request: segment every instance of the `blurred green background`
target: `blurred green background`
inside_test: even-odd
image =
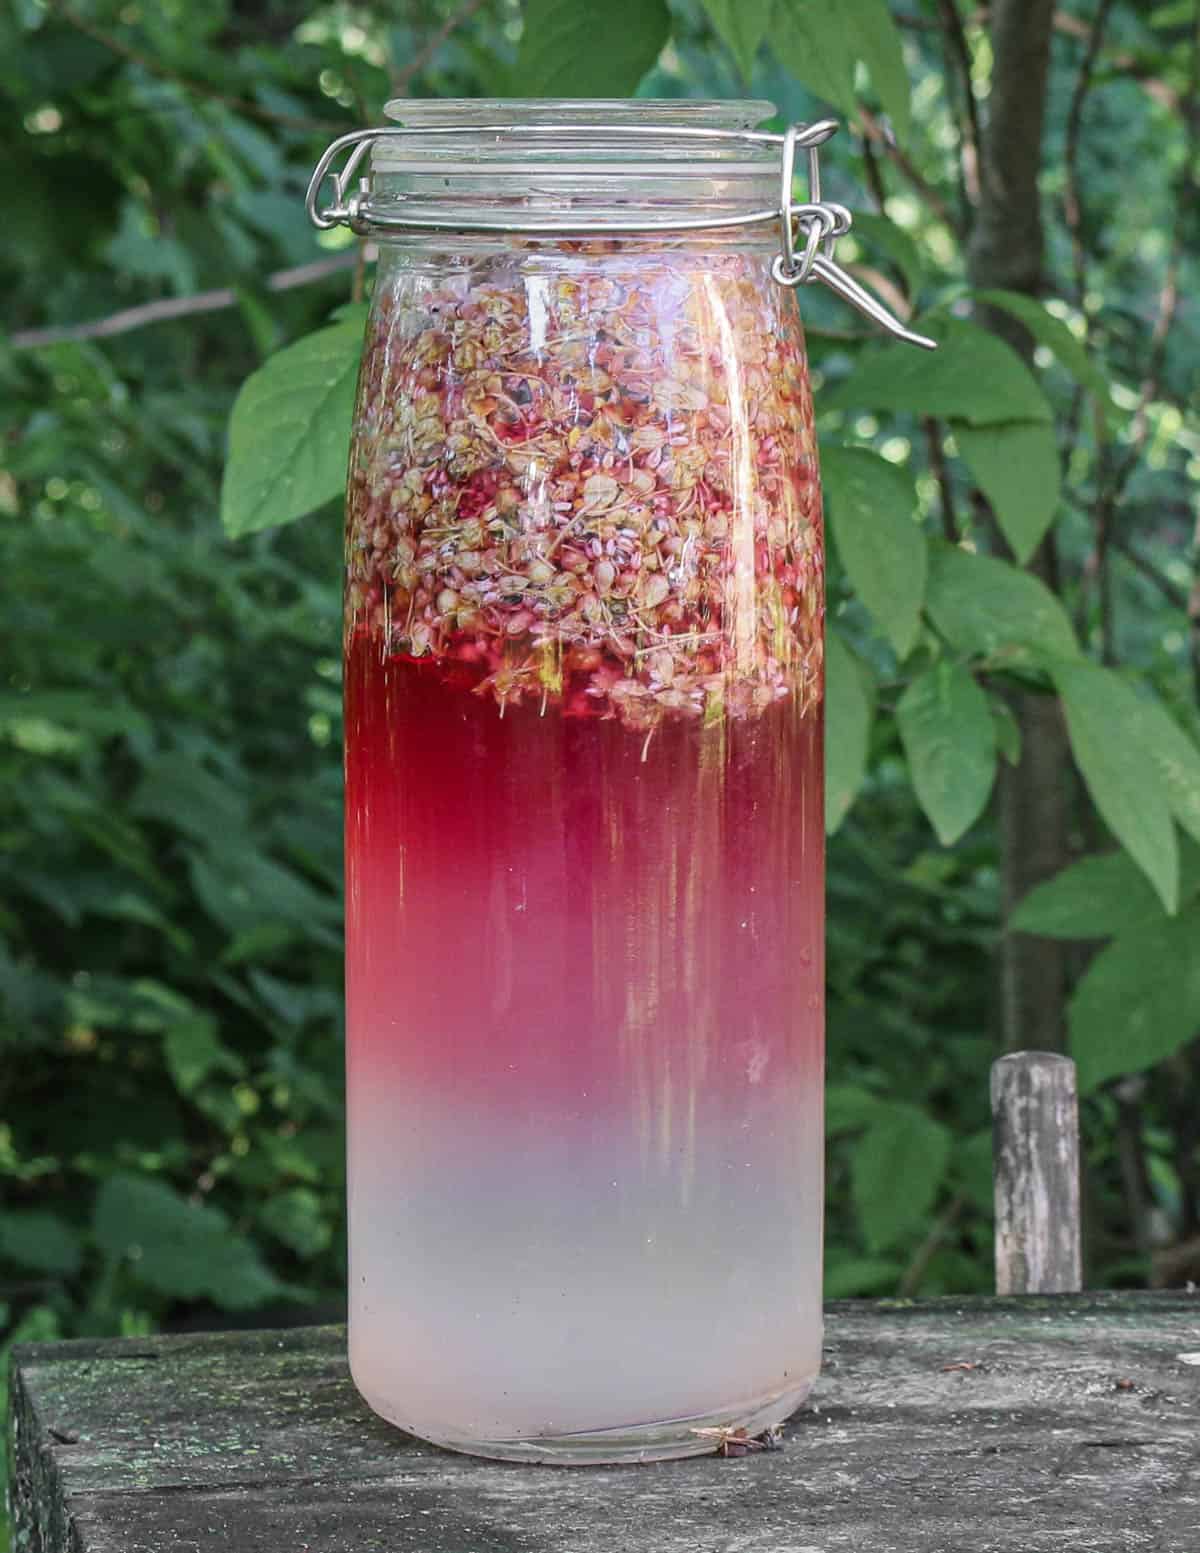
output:
[[[0,749],[0,1320],[9,1340],[336,1316],[344,1277],[341,1081],[339,515],[335,503],[291,527],[230,543],[217,519],[227,420],[239,383],[278,347],[316,328],[371,280],[349,233],[315,234],[301,208],[307,173],[331,136],[378,119],[388,96],[518,94],[558,80],[530,44],[573,0],[399,0],[368,6],[262,0],[17,0],[0,23],[1,120],[10,169],[2,270],[0,564],[4,587]],[[1200,633],[1193,504],[1199,470],[1195,6],[1122,2],[1064,6],[1053,27],[1043,163],[1044,293],[1085,361],[1034,356],[1067,476],[1054,511],[1055,589],[1089,652],[1152,683],[1193,736]],[[940,846],[918,802],[893,713],[906,673],[834,554],[830,608],[873,688],[861,790],[829,846],[829,1291],[833,1296],[985,1290],[992,1285],[987,1067],[1003,1046],[1029,1044],[1002,993],[1005,849],[1019,844],[993,806],[951,847]],[[878,8],[781,1],[777,8],[671,0],[668,41],[650,67],[608,60],[598,29],[594,69],[631,70],[641,95],[768,96],[788,121],[835,111],[853,122],[828,150],[832,194],[870,217],[843,250],[903,309],[961,294],[979,194],[975,133],[989,118],[994,53],[986,17],[952,1],[894,5],[880,56]],[[1200,960],[1121,853],[1074,896],[1116,891],[1130,909],[1088,925],[1077,913],[1054,942],[1066,982],[1029,989],[1043,1031],[1089,1039],[1070,994],[1106,936],[1133,927],[1146,1041],[1084,1100],[1088,1281],[1102,1286],[1200,1277],[1200,1118],[1195,1103]],[[860,320],[829,299],[806,293],[822,439],[869,448],[908,472],[925,530],[987,543],[986,501],[937,416],[823,405],[823,391],[851,376],[863,346]],[[1084,788],[1064,770],[1066,862],[1112,847]],[[1200,884],[1193,848],[1184,852],[1184,897]]]

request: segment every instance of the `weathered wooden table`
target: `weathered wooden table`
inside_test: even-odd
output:
[[[1200,1548],[1200,1294],[1111,1295],[838,1304],[829,1311],[826,1369],[811,1404],[790,1422],[780,1450],[643,1467],[566,1469],[488,1464],[427,1447],[377,1421],[356,1397],[345,1369],[341,1328],[26,1347],[15,1355],[11,1403],[14,1547],[22,1553],[375,1553],[937,1553],[1192,1553]]]

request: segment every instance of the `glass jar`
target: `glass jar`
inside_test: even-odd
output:
[[[765,1431],[803,1401],[818,1370],[821,1339],[823,996],[822,525],[812,408],[799,310],[772,276],[779,208],[779,138],[749,134],[769,103],[401,103],[405,133],[371,136],[371,178],[332,212],[380,244],[350,457],[346,552],[345,669],[350,1361],[356,1385],[375,1412],[429,1441],[485,1456],[559,1463],[647,1460],[711,1451],[719,1430]]]

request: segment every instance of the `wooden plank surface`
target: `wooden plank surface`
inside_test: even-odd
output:
[[[488,1464],[426,1447],[375,1419],[351,1389],[340,1328],[27,1347],[16,1354],[11,1395],[16,1540],[20,1553],[576,1553],[1136,1553],[1185,1553],[1200,1548],[1200,1294],[1116,1295],[840,1304],[829,1311],[825,1371],[811,1403],[787,1426],[783,1449],[732,1459],[710,1458],[644,1467],[565,1469]]]

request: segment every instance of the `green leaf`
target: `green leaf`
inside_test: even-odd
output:
[[[855,112],[854,57],[836,0],[777,0],[771,30],[772,49],[781,66],[817,96],[849,117]]]
[[[732,52],[743,80],[748,83],[752,78],[757,51],[768,29],[772,0],[702,0],[702,5],[716,31]]]
[[[49,1212],[31,1210],[0,1213],[0,1257],[19,1266],[61,1276],[71,1276],[78,1271],[82,1260],[80,1234],[64,1220]]]
[[[929,576],[925,608],[939,631],[962,653],[1030,663],[1037,653],[1069,660],[1080,655],[1069,618],[1059,601],[1038,578],[994,557],[974,554],[955,546],[935,545],[931,547]]]
[[[361,331],[365,330],[370,311],[370,304],[364,301],[342,303],[332,309],[328,316],[329,323],[338,323],[355,324]]]
[[[996,745],[999,754],[1011,765],[1015,766],[1019,764],[1022,752],[1022,732],[1016,717],[1007,703],[997,697],[992,697],[989,701],[989,708],[992,716]]]
[[[334,942],[325,924],[337,914],[336,902],[313,887],[302,875],[275,862],[263,853],[232,849],[206,856],[197,851],[188,851],[188,866],[193,889],[207,912],[233,934],[262,932],[261,945],[270,945],[272,924],[296,924],[311,936]]]
[[[226,1215],[217,1208],[185,1199],[163,1181],[121,1172],[106,1178],[96,1197],[92,1233],[99,1248],[113,1258],[127,1259],[137,1281],[162,1294],[187,1299],[207,1297],[228,1309],[250,1308],[286,1290],[269,1270],[249,1241],[231,1229]]]
[[[515,70],[516,96],[565,98],[624,97],[633,94],[642,76],[653,66],[670,33],[670,17],[664,0],[608,0],[602,14],[579,0],[526,0],[523,10],[523,26]]]
[[[1124,846],[1150,880],[1168,912],[1174,912],[1178,904],[1179,870],[1177,842],[1166,790],[1154,758],[1144,744],[1130,736],[1130,721],[1138,715],[1141,698],[1113,671],[1091,663],[1053,664],[1052,671],[1063,705],[1072,752],[1099,813],[1114,836]]]
[[[219,1071],[235,1077],[245,1072],[244,1063],[219,1040],[216,1021],[211,1015],[198,1014],[171,1025],[164,1036],[164,1052],[167,1066],[177,1087],[182,1094],[191,1094],[212,1072]]]
[[[1032,555],[1055,517],[1060,493],[1061,465],[1053,426],[1039,422],[1012,422],[975,428],[957,420],[950,423],[959,452],[978,486],[990,503],[1000,527],[1022,566]]]
[[[946,1173],[950,1155],[950,1136],[946,1128],[909,1103],[891,1102],[855,1148],[852,1164],[852,1197],[870,1251],[884,1251],[899,1242],[928,1216]]]
[[[1165,922],[1162,906],[1145,876],[1124,850],[1083,858],[1028,892],[1008,919],[1009,930],[1062,939],[1088,939],[1118,934],[1151,921]]]
[[[975,1208],[990,1218],[994,1210],[993,1137],[990,1125],[956,1144],[953,1162],[954,1173]]]
[[[165,913],[137,891],[121,890],[103,899],[88,903],[88,910],[97,915],[136,923],[153,929],[163,935],[177,952],[187,955],[194,949],[194,940]]]
[[[267,1164],[278,1176],[291,1176],[305,1182],[316,1183],[321,1180],[322,1173],[319,1163],[308,1154],[309,1129],[303,1129],[296,1137],[282,1137],[275,1132],[263,1131],[257,1140],[257,1146],[264,1156]]]
[[[1159,918],[1124,933],[1092,960],[1069,1002],[1070,1051],[1078,1066],[1080,1091],[1087,1092],[1109,1079],[1151,1067],[1200,1034],[1200,903],[1195,903],[1174,918]]]
[[[830,507],[830,523],[841,559],[857,595],[886,632],[899,658],[904,659],[915,644],[919,631],[927,568],[927,549],[924,534],[916,520],[916,492],[909,474],[875,454],[862,449],[830,448],[821,453],[821,472]]]
[[[286,1023],[298,1028],[314,1018],[334,1023],[340,1011],[340,998],[329,985],[285,981],[260,969],[250,969],[249,981],[269,1010]]]
[[[1130,721],[1125,726],[1126,736],[1143,747],[1157,770],[1173,815],[1183,829],[1200,842],[1200,751],[1160,702],[1148,694],[1136,696],[1136,705],[1125,704]]]
[[[994,780],[996,764],[995,735],[987,697],[970,672],[961,665],[942,660],[911,683],[895,708],[898,728],[912,774],[915,793],[943,845],[953,845],[975,821],[985,806]]]
[[[172,1022],[196,1016],[196,1007],[190,999],[173,988],[151,978],[142,978],[132,984],[130,989],[135,995],[134,1011],[128,1016],[120,1005],[112,1012],[117,1016],[108,1020],[111,1025],[119,1025],[128,1018],[135,1028],[142,1030],[159,1031],[167,1029]]]
[[[263,1206],[260,1217],[265,1228],[278,1240],[301,1257],[310,1258],[327,1249],[332,1240],[332,1227],[319,1195],[308,1187],[295,1187],[271,1196]]]
[[[115,701],[106,697],[102,702],[92,693],[65,689],[47,689],[32,692],[0,693],[0,733],[25,721],[35,721],[54,725],[73,737],[80,734],[93,735],[101,739],[120,735],[133,739],[150,735],[151,726],[144,714],[123,698]]]
[[[167,751],[148,764],[130,802],[130,812],[136,816],[153,818],[202,842],[218,837],[226,838],[244,833],[248,818],[248,807],[244,796],[229,782],[209,772],[194,759],[177,752]]]
[[[824,1279],[824,1297],[829,1300],[878,1295],[894,1291],[904,1271],[903,1263],[879,1258],[855,1257],[844,1259],[832,1254],[826,1260]]]
[[[864,350],[850,376],[823,394],[822,407],[871,409],[960,420],[979,426],[1016,421],[1052,422],[1053,410],[1035,378],[1015,351],[996,336],[968,322],[936,314],[920,322],[923,330],[940,343],[937,352],[924,353],[901,343]]]
[[[103,248],[105,261],[122,275],[167,280],[178,295],[185,295],[197,290],[196,258],[185,244],[162,230],[158,217],[139,200],[128,198],[122,203],[120,228]]]
[[[225,468],[221,494],[222,521],[229,537],[236,538],[297,519],[340,495],[344,491],[362,330],[354,320],[317,331],[274,355],[244,383],[234,403],[229,432],[229,456]]]
[[[1006,311],[1025,326],[1038,344],[1047,348],[1057,359],[1062,367],[1104,404],[1111,401],[1111,389],[1108,379],[1088,354],[1086,348],[1076,337],[1067,323],[1050,313],[1040,301],[1027,295],[1006,290],[994,289],[975,293],[975,301]]]
[[[881,1101],[878,1095],[858,1085],[846,1084],[830,1084],[825,1090],[825,1126],[827,1135],[831,1137],[847,1132],[858,1130],[875,1120],[888,1102]]]
[[[879,249],[897,267],[903,277],[906,294],[911,298],[918,296],[924,277],[924,263],[917,245],[905,230],[886,217],[870,212],[855,211],[853,222],[853,235],[862,249],[864,260],[870,262],[871,250]]]
[[[911,87],[903,53],[902,39],[886,0],[838,0],[837,8],[847,29],[854,54],[865,63],[873,90],[881,106],[890,119],[897,140],[905,142],[911,135]]]
[[[825,722],[825,822],[827,831],[832,834],[838,827],[854,800],[865,777],[871,724],[873,717],[873,691],[869,671],[845,643],[840,634],[831,628],[827,631],[825,654],[826,681]]]
[[[772,49],[785,70],[849,118],[856,111],[855,68],[857,60],[865,65],[875,95],[901,141],[911,133],[910,85],[900,36],[885,0],[778,0],[771,28]],[[737,6],[738,0],[723,0],[724,4]]]
[[[280,320],[272,309],[251,287],[243,285],[234,288],[237,302],[259,360],[265,360],[282,345],[284,334]]]

